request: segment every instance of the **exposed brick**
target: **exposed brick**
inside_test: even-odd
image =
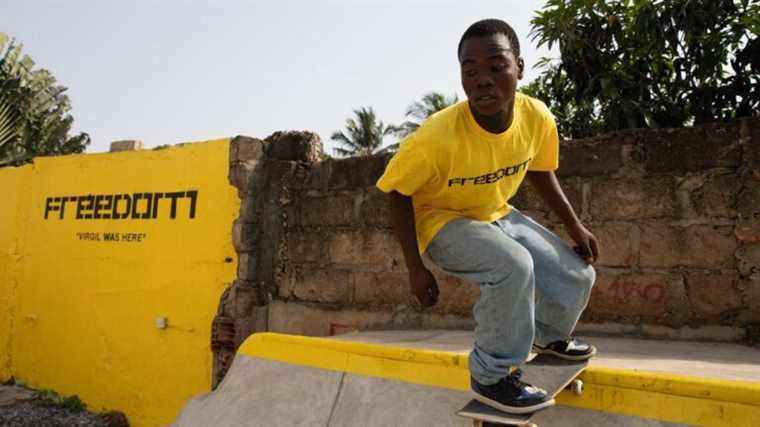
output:
[[[330,176],[328,182],[329,188],[334,189],[357,188],[364,188],[374,186],[376,182],[382,175],[391,156],[387,154],[362,157],[354,157],[343,159],[332,159],[327,161],[331,163],[330,167]]]
[[[279,302],[275,301],[269,305],[269,330],[274,332],[312,336],[327,336],[339,330],[387,329],[392,322],[394,315],[390,312],[373,312],[353,310],[345,310],[337,311],[310,307],[300,304]]]
[[[548,206],[544,204],[543,200],[538,193],[526,179],[522,184],[517,193],[509,201],[510,204],[521,211],[525,210],[546,211],[548,210]]]
[[[536,189],[532,186],[528,180],[525,180],[516,194],[509,202],[513,206],[522,211],[532,211],[549,212],[550,208],[544,201]],[[561,186],[564,193],[571,205],[579,216],[581,215],[583,203],[583,181],[578,178],[572,178],[566,177],[561,180]]]
[[[238,219],[245,222],[256,223],[259,221],[258,214],[257,215],[258,206],[256,203],[256,198],[252,196],[247,196],[241,199],[239,215]]]
[[[677,227],[656,223],[647,223],[642,225],[642,232],[640,244],[640,265],[644,267],[664,267],[689,266],[714,269],[733,266],[733,255],[737,246],[736,240],[733,234],[733,227],[727,226],[693,225],[686,227]]]
[[[560,150],[560,157],[558,174],[562,176],[592,176],[617,173],[623,166],[623,145],[607,138],[597,138],[593,139],[578,140],[563,142]]]
[[[328,261],[327,256],[326,245],[324,235],[317,233],[303,232],[297,233],[289,233],[288,240],[289,258],[294,263],[319,263],[324,264]]]
[[[760,277],[754,277],[756,278],[747,279],[739,281],[738,286],[742,296],[743,304],[747,309],[745,321],[754,322],[760,322]]]
[[[690,128],[666,129],[642,133],[643,146],[646,153],[646,171],[660,173],[697,172],[716,167],[737,167],[741,160],[741,151],[737,124],[711,124]]]
[[[292,161],[316,162],[322,159],[323,155],[322,143],[318,135],[312,132],[304,131],[278,131],[266,138],[265,150],[268,157],[272,159]]]
[[[295,280],[288,281],[284,290],[285,295],[291,295],[303,301],[330,303],[346,304],[350,302],[353,291],[353,283],[351,275],[348,271],[343,270],[331,269],[327,270],[306,268],[306,269],[296,271]]]
[[[404,273],[378,272],[354,272],[355,300],[356,304],[363,305],[368,305],[374,308],[382,307],[386,308],[401,304],[409,305],[412,298],[409,283],[408,275]]]
[[[246,136],[235,136],[230,142],[230,151],[229,158],[231,163],[240,162],[244,162],[254,160],[258,160],[262,158],[264,154],[263,146],[264,142],[259,139]]]
[[[354,206],[355,196],[351,195],[328,195],[330,196],[316,198],[306,197],[301,200],[299,206],[301,226],[334,226],[349,225],[353,222],[354,214]]]
[[[258,162],[254,161],[249,161],[247,162],[236,162],[231,164],[228,175],[229,183],[236,188],[243,194],[251,194],[251,186],[255,172],[258,166]]]
[[[232,240],[233,246],[237,252],[247,252],[255,249],[257,233],[256,232],[256,224],[248,222],[239,219],[233,222],[232,233]]]
[[[598,261],[600,266],[620,266],[629,267],[635,265],[637,260],[640,238],[640,230],[635,224],[618,222],[608,222],[606,223],[595,223],[590,225],[590,229],[598,239],[600,246],[600,256]]]
[[[256,256],[252,253],[238,253],[238,278],[242,280],[253,281],[257,280],[257,260]]]
[[[614,220],[660,217],[678,217],[677,204],[675,193],[675,181],[673,177],[662,176],[647,178],[639,180],[619,179],[610,180],[605,178],[595,179],[591,185],[590,206],[591,217],[595,220],[616,219]]]
[[[385,271],[398,270],[403,267],[403,255],[400,247],[392,233],[388,232],[360,230],[362,231],[341,232],[334,234],[331,238],[329,244],[329,251],[330,259],[333,263],[340,264],[362,265],[372,267],[373,270]]]
[[[741,220],[738,222],[734,231],[736,237],[741,244],[754,243],[760,243],[760,216],[754,218]]]
[[[694,210],[701,215],[717,217],[736,217],[736,205],[737,195],[741,187],[741,182],[735,174],[713,174],[708,176],[703,185],[692,192],[691,199]]]
[[[461,279],[451,276],[437,276],[437,280],[440,292],[438,302],[433,308],[433,312],[441,314],[452,314],[462,316],[468,316],[472,314],[472,309],[480,295],[479,285],[467,282]]]
[[[760,179],[760,117],[755,117],[753,118],[743,119],[741,125],[746,127],[745,131],[748,137],[743,151],[744,157],[744,161],[747,166],[753,173],[757,179]]]
[[[741,213],[744,218],[760,217],[760,179],[747,179],[742,182],[742,188],[737,197],[737,210]]]
[[[595,286],[592,291],[588,310],[597,314],[606,314],[616,316],[646,316],[659,318],[666,314],[666,302],[668,290],[668,276],[661,274],[619,274],[608,270],[604,270],[599,272]]]
[[[732,271],[719,271],[721,272],[697,273],[690,273],[686,275],[686,280],[689,299],[696,315],[702,319],[713,320],[719,320],[722,314],[727,311],[736,309],[741,307],[741,299],[737,287],[738,275]]]
[[[383,227],[392,227],[389,199],[389,196],[375,187],[369,187],[366,191],[362,200],[360,210],[360,216],[363,223],[370,226]]]
[[[760,244],[749,244],[743,246],[736,251],[737,267],[741,275],[745,277],[748,277],[756,273],[760,273]]]

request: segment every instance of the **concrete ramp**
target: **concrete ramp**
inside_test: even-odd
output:
[[[191,400],[176,419],[174,426],[471,426],[472,422],[454,415],[468,400],[467,342],[458,349],[440,350],[444,333],[426,333],[434,350],[423,348],[426,340],[416,331],[405,335],[419,337],[405,341],[397,332],[393,341],[371,333],[331,339],[283,335],[268,333],[253,335],[242,345],[227,376],[216,391]],[[752,382],[713,380],[698,382],[696,378],[592,366],[582,375],[587,387],[582,397],[563,392],[558,399],[559,406],[540,412],[533,419],[540,426],[637,426],[712,425],[750,426],[760,425],[760,385]],[[456,347],[455,343],[447,342],[444,347]]]

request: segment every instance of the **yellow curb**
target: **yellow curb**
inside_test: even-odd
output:
[[[558,403],[562,405],[660,420],[670,422],[711,426],[749,426],[760,425],[760,383],[711,379],[666,373],[619,369],[591,366],[584,371],[581,378],[584,382],[584,392],[580,397],[564,391],[558,398]],[[468,353],[461,353],[397,347],[368,343],[270,333],[253,334],[239,347],[238,354],[298,365],[464,391],[469,388]]]

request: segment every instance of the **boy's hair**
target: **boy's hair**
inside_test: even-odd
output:
[[[476,22],[469,27],[464,33],[461,38],[458,47],[457,54],[460,55],[463,42],[467,39],[477,37],[484,37],[491,36],[495,34],[503,34],[507,37],[516,58],[520,58],[520,43],[514,30],[510,25],[503,21],[498,19],[485,19]]]

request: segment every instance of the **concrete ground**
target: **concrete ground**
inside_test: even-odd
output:
[[[191,399],[175,421],[177,427],[256,425],[351,426],[469,426],[473,423],[454,414],[470,399],[466,389],[467,372],[462,362],[472,344],[472,333],[464,331],[380,331],[357,333],[322,339],[274,334],[253,335],[241,347],[230,370],[217,391]],[[581,397],[566,393],[556,406],[537,413],[531,420],[542,427],[561,426],[607,426],[658,427],[688,425],[729,426],[760,426],[760,350],[732,344],[663,341],[588,337],[600,350],[588,371],[586,391]],[[683,380],[673,374],[691,376]]]
[[[737,344],[700,342],[690,342],[603,337],[582,337],[598,347],[598,355],[591,361],[590,365],[641,371],[662,372],[718,379],[760,382],[760,349]],[[369,342],[385,345],[468,353],[472,345],[473,339],[472,331],[378,331],[347,334],[335,337],[341,340]]]

